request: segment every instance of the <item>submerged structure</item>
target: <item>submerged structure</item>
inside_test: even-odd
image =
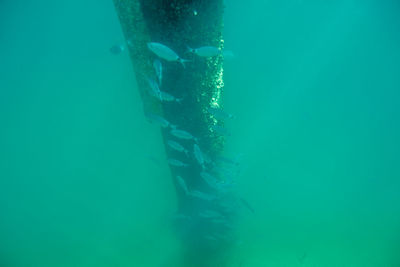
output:
[[[160,125],[167,155],[178,198],[178,210],[174,219],[177,232],[182,242],[183,251],[182,262],[183,266],[227,266],[227,257],[230,247],[235,243],[234,228],[237,200],[231,188],[233,181],[227,171],[227,164],[221,156],[225,141],[224,128],[224,118],[231,117],[222,111],[221,100],[223,89],[223,54],[224,44],[222,36],[224,0],[114,0],[114,4],[120,20],[130,54],[142,100],[145,114],[149,121]]]

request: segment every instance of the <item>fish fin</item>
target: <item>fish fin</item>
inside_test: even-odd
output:
[[[195,53],[195,49],[192,48],[187,45],[186,44],[187,52],[188,53]]]
[[[177,60],[182,64],[183,68],[187,68],[186,67],[185,63],[187,62],[191,62],[193,60],[189,60],[180,58]]]

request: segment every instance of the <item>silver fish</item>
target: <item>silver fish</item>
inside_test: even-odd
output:
[[[196,190],[192,190],[189,195],[195,198],[196,198],[206,201],[212,201],[216,199],[216,197],[202,192]]]
[[[214,130],[213,131],[220,135],[225,136],[229,136],[231,135],[229,131],[225,128],[217,125],[213,125],[210,127]]]
[[[118,45],[115,45],[110,48],[110,52],[115,55],[122,53],[125,49],[125,46],[121,44],[116,44]]]
[[[204,159],[202,151],[201,151],[199,146],[196,144],[194,144],[193,147],[193,152],[194,156],[202,168],[203,169],[205,169],[204,163]]]
[[[150,42],[146,44],[150,50],[159,57],[167,61],[175,61],[181,63],[185,68],[185,64],[184,63],[189,61],[190,60],[183,59],[178,56],[178,54],[168,47],[160,43],[154,42]]]
[[[169,127],[174,128],[175,126],[173,125],[168,121],[162,117],[158,115],[150,113],[146,113],[145,115],[150,122],[153,123],[157,124],[162,127],[165,128]]]
[[[188,47],[189,52],[196,54],[197,56],[204,57],[212,57],[221,54],[221,50],[219,48],[211,46],[202,46],[204,47],[192,48]]]
[[[187,164],[186,164],[176,159],[169,158],[167,161],[168,161],[168,162],[171,166],[180,167],[186,167],[189,165]]]
[[[160,60],[156,59],[153,62],[153,66],[158,79],[159,84],[161,87],[162,83],[162,74],[163,76],[162,69],[162,62],[161,64]]]
[[[175,150],[180,152],[184,152],[187,156],[188,155],[188,151],[180,144],[174,141],[170,140],[167,141],[168,146]]]
[[[164,101],[172,102],[174,101],[179,103],[184,99],[180,98],[177,98],[170,94],[166,92],[162,91],[160,91],[161,97],[163,102]]]
[[[155,97],[161,101],[163,100],[162,95],[162,94],[157,83],[157,82],[152,79],[147,78],[148,83],[150,88],[149,93],[151,95]]]
[[[237,157],[234,159],[229,158],[224,156],[217,156],[216,159],[218,162],[237,166],[241,163],[239,163]]]
[[[192,139],[197,142],[197,138],[194,137],[194,136],[187,132],[183,130],[176,129],[172,129],[170,132],[172,135],[178,138],[188,140],[192,140]]]
[[[229,60],[234,59],[232,58],[236,58],[235,57],[234,53],[230,50],[224,50],[222,53],[222,54],[224,58],[224,59]]]
[[[208,112],[212,114],[215,118],[220,120],[227,119],[232,119],[235,117],[231,114],[230,114],[219,108],[213,107],[209,107],[208,110]]]
[[[200,175],[209,186],[215,189],[218,189],[218,182],[216,178],[207,172],[203,171],[200,174]]]
[[[187,196],[189,193],[189,191],[185,181],[184,180],[181,176],[176,176],[176,178],[177,182],[182,189]]]

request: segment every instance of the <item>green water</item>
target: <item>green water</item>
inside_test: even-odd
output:
[[[227,110],[237,117],[227,125],[232,134],[225,149],[231,155],[241,154],[241,173],[237,180],[237,192],[254,207],[255,214],[242,210],[237,232],[240,240],[232,254],[232,266],[400,266],[400,107],[400,36],[399,3],[395,1],[359,0],[317,1],[310,0],[246,1],[226,1],[225,46],[236,54],[234,59],[226,62],[224,103]],[[176,199],[158,128],[145,121],[128,54],[112,55],[108,48],[124,39],[111,1],[62,1],[2,0],[0,7],[0,266],[160,266],[180,256],[180,245],[170,226],[170,216],[176,209]]]

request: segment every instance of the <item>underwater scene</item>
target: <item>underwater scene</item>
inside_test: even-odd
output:
[[[307,266],[400,267],[400,1],[346,0],[326,1],[304,0],[76,0],[66,1],[0,0],[0,267],[262,267]]]

